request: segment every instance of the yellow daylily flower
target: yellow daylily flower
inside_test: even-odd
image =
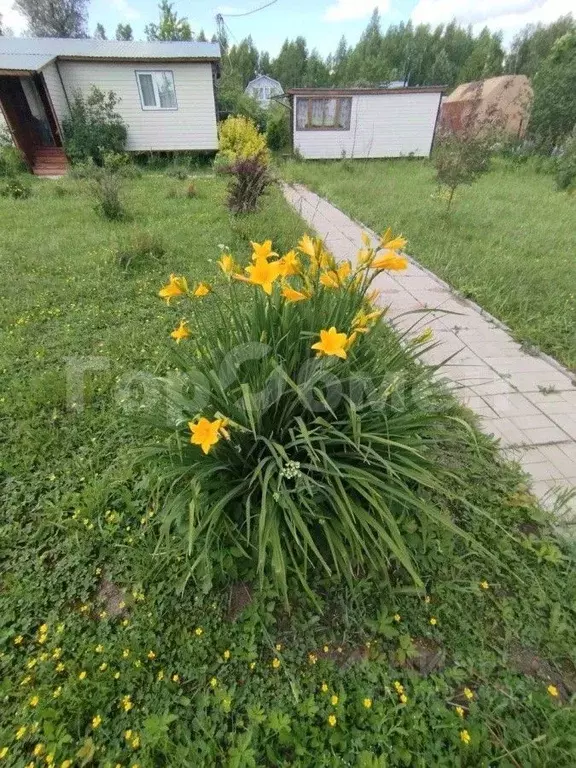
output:
[[[357,254],[357,261],[358,265],[363,266],[369,263],[373,255],[373,249],[360,249]]]
[[[360,310],[353,319],[352,324],[354,331],[361,333],[367,333],[369,330],[368,326],[373,320],[377,320],[382,314],[382,310],[375,311],[367,313],[362,310]]]
[[[319,257],[318,262],[321,268],[326,269],[335,269],[336,263],[334,257],[329,252],[322,248]]]
[[[287,277],[299,274],[301,267],[300,261],[297,254],[294,250],[291,250],[282,257],[278,262],[281,271],[280,273],[282,277]]]
[[[329,330],[320,330],[320,341],[312,345],[312,349],[317,350],[319,354],[330,356],[336,356],[342,359],[346,359],[347,355],[345,349],[348,338],[346,334],[337,332],[336,328],[333,325]]]
[[[381,255],[376,257],[372,262],[370,266],[375,269],[380,270],[402,271],[408,267],[409,262],[405,257],[399,256],[394,251],[386,251]]]
[[[352,269],[349,261],[345,261],[337,268],[337,273],[338,277],[341,282],[345,280],[351,273]]]
[[[160,297],[165,299],[169,305],[171,299],[177,297],[184,295],[188,292],[188,286],[186,278],[181,276],[177,276],[174,274],[170,275],[169,283],[162,288],[158,293]]]
[[[371,238],[369,234],[365,232],[363,232],[361,236],[361,239],[363,244],[366,248],[370,248],[371,246]]]
[[[224,274],[229,276],[238,268],[232,255],[228,253],[223,253],[221,259],[217,262]]]
[[[287,285],[282,288],[282,296],[286,299],[287,303],[292,303],[308,299],[311,297],[311,293],[303,292],[299,291]]]
[[[199,298],[205,296],[211,292],[210,286],[202,282],[200,282],[193,292],[193,296]]]
[[[191,434],[190,442],[195,445],[200,445],[204,454],[208,454],[211,449],[220,439],[220,431],[226,424],[226,419],[216,419],[211,422],[202,416],[197,423],[192,422],[188,422],[188,426],[190,430]]]
[[[380,242],[380,248],[383,248],[391,250],[400,250],[406,246],[407,242],[406,238],[399,236],[393,236],[391,227],[388,227],[386,231],[381,235]]]
[[[261,286],[264,291],[269,295],[272,293],[272,284],[281,275],[281,268],[278,262],[268,262],[266,258],[258,258],[253,265],[246,267],[246,271],[249,275],[248,282],[255,285]]]
[[[272,240],[267,240],[260,244],[251,241],[253,252],[252,259],[256,261],[262,258],[267,259],[273,256],[279,255],[272,250]]]
[[[315,242],[308,234],[304,234],[298,243],[297,248],[304,254],[312,258],[316,258],[316,246]]]
[[[186,320],[182,320],[177,328],[172,331],[169,335],[179,343],[184,339],[189,338],[191,334],[187,326],[188,324]]]
[[[335,289],[339,288],[340,284],[339,278],[337,272],[332,270],[324,272],[320,276],[320,282],[324,287],[329,288]]]

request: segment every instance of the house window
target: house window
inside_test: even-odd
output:
[[[296,103],[296,130],[350,130],[351,106],[352,101],[351,97],[298,97]]]
[[[178,109],[175,89],[173,72],[169,70],[155,70],[151,71],[137,71],[136,74],[142,109],[147,110],[174,110]]]

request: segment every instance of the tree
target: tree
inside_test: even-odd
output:
[[[130,24],[118,24],[115,36],[116,40],[123,41],[133,41],[133,33],[132,28]]]
[[[561,144],[573,130],[576,125],[576,66],[576,31],[567,34],[556,41],[550,54],[541,66],[533,81],[534,99],[529,126],[529,132],[543,149],[549,150]]]
[[[310,54],[307,60],[302,83],[306,86],[317,87],[325,87],[330,85],[330,72],[327,66],[315,48]]]
[[[94,35],[94,39],[105,40],[107,40],[107,37],[106,32],[104,26],[100,23],[98,23],[95,30]]]
[[[15,0],[14,6],[27,20],[29,33],[38,37],[55,37],[78,38],[87,37],[87,19],[88,15],[87,8],[89,0]]]
[[[277,57],[272,64],[272,76],[280,82],[285,89],[292,87],[297,87],[303,85],[308,56],[306,42],[304,38],[300,36],[293,41],[286,40],[283,45]]]
[[[271,61],[270,56],[268,52],[262,52],[259,57],[258,66],[258,74],[268,74],[271,70]]]
[[[511,49],[506,61],[506,71],[513,74],[524,74],[531,78],[535,76],[543,63],[550,53],[555,42],[561,37],[576,28],[576,23],[570,13],[547,25],[540,24],[536,25],[528,25],[516,35],[511,44]]]
[[[207,42],[207,38],[203,29],[201,29],[196,39],[199,42]]]
[[[235,80],[242,89],[255,77],[258,67],[259,55],[250,35],[235,46],[234,44],[229,50],[228,55],[224,60],[222,77]]]
[[[159,7],[159,24],[149,23],[145,28],[145,33],[148,41],[189,41],[193,39],[191,28],[187,19],[178,17],[177,13],[173,8],[173,3],[168,2],[168,0],[161,0]]]
[[[493,33],[485,26],[475,42],[474,47],[470,55],[464,64],[459,74],[459,78],[461,82],[469,82],[496,76],[502,74],[503,68],[504,54],[501,41],[501,33]]]

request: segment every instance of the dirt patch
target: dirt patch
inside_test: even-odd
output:
[[[236,620],[240,615],[253,601],[253,588],[248,582],[239,582],[231,585],[228,600],[228,609],[226,615],[226,619],[232,622]]]
[[[424,676],[426,676],[445,667],[446,663],[446,653],[443,647],[437,642],[429,638],[421,637],[417,637],[412,640],[415,652],[415,654],[398,666],[411,669]],[[398,664],[397,658],[393,662]]]
[[[519,644],[514,644],[509,651],[508,661],[510,668],[519,673],[540,680],[547,685],[553,684],[558,690],[560,697],[564,700],[568,700],[576,691],[576,669],[568,662],[555,665],[539,656],[534,650],[524,647]]]
[[[125,594],[123,590],[112,582],[105,578],[103,578],[100,584],[96,595],[96,599],[111,618],[116,618],[126,614]]]

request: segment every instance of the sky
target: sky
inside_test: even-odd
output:
[[[569,12],[576,16],[576,0],[451,0],[385,0],[379,3],[375,0],[278,0],[269,7],[246,16],[234,16],[259,8],[270,0],[229,0],[230,4],[218,4],[218,0],[174,0],[174,4],[180,16],[187,17],[196,33],[203,27],[209,39],[216,30],[215,15],[223,14],[231,44],[251,34],[258,49],[276,55],[285,39],[302,35],[306,37],[310,49],[316,47],[324,57],[334,50],[343,34],[351,44],[356,43],[366,25],[375,6],[379,7],[383,29],[392,24],[411,19],[416,23],[428,23],[435,25],[455,19],[465,25],[471,24],[477,32],[486,25],[493,30],[503,30],[505,44],[509,43],[517,31],[528,23],[548,23]],[[111,38],[118,23],[130,23],[133,27],[135,39],[144,39],[144,27],[148,22],[158,20],[157,0],[90,0],[89,28],[92,33],[98,22],[102,23]],[[25,30],[25,21],[13,8],[13,0],[0,0],[0,12],[3,16],[5,25],[11,28],[16,36]]]

